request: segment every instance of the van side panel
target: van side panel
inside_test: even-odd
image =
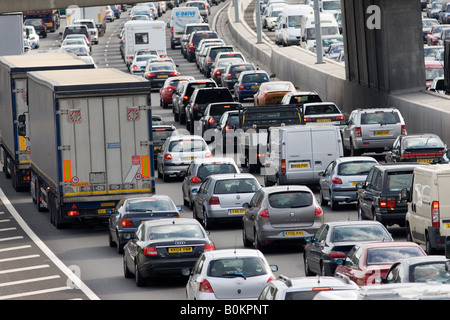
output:
[[[450,185],[450,174],[442,174],[438,176],[438,188],[437,186],[439,204],[440,226],[439,230],[441,236],[450,236],[450,199],[449,195]]]

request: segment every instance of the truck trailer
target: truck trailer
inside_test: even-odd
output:
[[[153,160],[150,85],[148,81],[110,68],[87,70],[47,71],[30,72],[28,85],[30,113],[30,140],[33,151],[31,155],[31,180],[30,191],[39,211],[48,210],[51,222],[58,228],[66,227],[78,220],[94,219],[107,220],[114,211],[117,204],[124,196],[132,194],[151,194],[155,192]]]
[[[65,53],[50,53],[48,54],[22,55],[13,55],[0,57],[0,112],[2,116],[0,118],[0,129],[1,133],[0,146],[0,155],[3,171],[7,178],[11,178],[13,188],[17,191],[29,188],[30,178],[30,160],[31,148],[29,140],[27,136],[19,135],[19,131],[28,128],[28,110],[27,73],[31,71],[79,69],[90,69],[95,68],[94,64],[88,63],[69,54]]]

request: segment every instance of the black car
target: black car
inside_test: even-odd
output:
[[[188,218],[178,218],[176,219],[161,219],[146,221],[140,224],[133,237],[124,247],[123,263],[124,277],[129,278],[134,277],[137,286],[142,286],[146,284],[147,280],[153,279],[159,276],[168,276],[181,275],[184,269],[191,269],[204,251],[215,250],[213,242],[208,238],[207,233],[198,221]]]
[[[161,88],[166,80],[170,77],[178,76],[178,72],[176,68],[173,63],[169,62],[157,62],[151,64],[145,71],[144,78],[150,81],[152,89],[157,89]]]
[[[109,239],[109,245],[112,247],[116,247],[118,253],[122,253],[124,245],[130,240],[138,227],[143,221],[165,218],[180,218],[178,209],[175,205],[170,197],[163,195],[151,195],[149,196],[130,196],[120,200],[115,209],[115,212],[109,218],[109,231],[108,235]]]
[[[154,125],[156,126],[152,126],[153,136],[153,150],[154,155],[153,156],[155,164],[156,164],[156,162],[157,156],[165,140],[169,137],[173,135],[177,135],[179,134],[177,129],[172,125]]]
[[[47,36],[47,31],[46,26],[43,20],[41,19],[27,19],[24,21],[24,25],[26,26],[30,26],[34,27],[35,30],[38,35],[43,37],[44,38],[48,37]]]
[[[200,119],[200,123],[202,135],[204,134],[206,130],[216,128],[219,121],[222,116],[225,112],[234,110],[238,110],[242,107],[242,103],[232,102],[218,102],[216,103],[212,103],[208,104],[205,110],[203,115]]]
[[[183,32],[183,36],[182,36],[180,41],[181,43],[181,52],[186,59],[187,57],[187,44],[189,40],[189,38],[192,32],[197,31],[206,31],[211,30],[211,28],[208,23],[193,23],[191,24],[186,24]]]
[[[196,31],[192,32],[186,45],[186,56],[188,61],[191,62],[195,60],[195,51],[197,47],[197,46],[201,39],[210,38],[219,38],[218,34],[214,31],[208,30],[210,31]]]
[[[358,186],[357,203],[359,220],[375,220],[380,222],[385,225],[390,225],[397,224],[404,228],[405,225],[405,216],[408,209],[407,201],[400,196],[401,190],[406,189],[409,193],[412,186],[413,172],[415,167],[427,164],[415,163],[390,163],[386,164],[378,164],[372,167],[363,184]]]
[[[436,163],[440,163],[444,162],[444,156],[447,150],[446,146],[439,136],[432,134],[415,134],[413,135],[402,135],[398,137],[393,144],[392,149],[386,154],[385,158],[386,162],[415,162]]]
[[[203,62],[203,64],[200,68],[200,71],[203,71],[203,74],[208,78],[210,77],[211,73],[212,66],[218,53],[223,52],[232,52],[233,50],[233,46],[227,45],[220,45],[218,46],[212,46],[207,48]]]
[[[206,108],[210,103],[219,102],[225,102],[230,103],[235,102],[232,95],[228,88],[202,88],[194,90],[190,99],[186,107],[186,128],[192,135],[194,132],[194,128],[195,122],[199,120],[203,115]]]
[[[391,235],[383,225],[376,221],[336,221],[326,223],[321,226],[312,238],[308,237],[306,239],[307,243],[304,249],[304,260],[305,276],[311,276],[315,274],[325,276],[333,276],[338,262],[345,258],[349,251],[353,248],[356,243],[371,241],[394,241]]]
[[[82,34],[86,36],[86,37],[89,41],[91,40],[89,32],[87,26],[79,24],[80,25],[67,25],[64,30],[64,31],[60,33],[61,37],[61,42],[62,40],[63,42],[67,35],[74,34]]]
[[[234,63],[227,66],[222,74],[221,79],[221,84],[222,86],[234,91],[234,86],[235,84],[238,80],[240,73],[245,72],[243,71],[257,70],[257,69],[252,63],[244,62],[240,62],[238,63]]]
[[[221,117],[215,129],[214,136],[217,144],[222,144],[215,150],[221,150],[227,153],[237,150],[237,133],[234,131],[240,127],[240,123],[239,110],[234,111],[226,111]]]

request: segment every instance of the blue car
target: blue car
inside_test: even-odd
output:
[[[254,94],[258,91],[261,83],[270,81],[270,77],[266,71],[260,70],[252,70],[250,71],[243,71],[239,76],[238,81],[234,85],[234,95],[236,100],[240,102],[247,98],[253,98]]]

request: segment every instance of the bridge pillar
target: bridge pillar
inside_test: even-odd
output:
[[[342,7],[346,71],[346,76],[348,80],[379,91],[391,93],[400,92],[419,91],[425,89],[425,79],[423,41],[421,15],[421,4],[419,0],[341,0]]]

